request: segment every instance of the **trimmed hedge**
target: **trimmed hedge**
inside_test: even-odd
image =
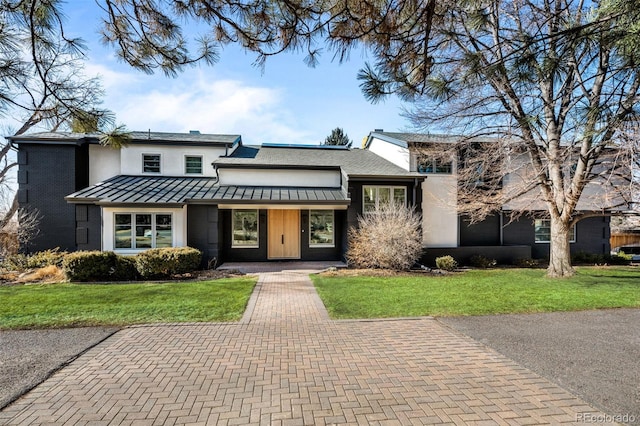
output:
[[[199,269],[202,254],[199,250],[188,247],[181,247],[177,248],[171,248],[151,249],[130,257],[118,255],[109,251],[82,251],[66,254],[62,263],[62,268],[70,281],[130,281],[140,279],[170,278],[175,275],[187,273]]]
[[[189,247],[177,247],[175,248],[167,248],[151,249],[140,253],[135,256],[135,262],[137,271],[143,279],[162,278],[169,278],[172,276],[191,272],[198,269],[201,262],[202,254],[199,250]]]
[[[91,251],[81,251],[68,254],[63,261],[62,267],[68,279],[72,281],[99,281],[111,279],[112,274],[115,270],[117,256],[114,252]]]

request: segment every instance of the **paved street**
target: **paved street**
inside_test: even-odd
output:
[[[432,319],[369,321],[331,321],[305,272],[263,273],[241,323],[211,324],[171,324],[128,328],[97,345],[0,413],[0,424],[19,425],[48,424],[98,425],[193,424],[264,424],[287,425],[318,424],[543,424],[572,423],[585,420],[606,420],[604,415],[556,385],[470,338]]]

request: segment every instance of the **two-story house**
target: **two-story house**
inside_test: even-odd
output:
[[[545,205],[534,192],[529,198],[521,197],[503,205],[500,210],[478,223],[470,224],[464,215],[458,214],[458,156],[452,154],[449,158],[425,159],[422,155],[424,145],[455,144],[458,140],[455,136],[388,132],[379,130],[370,133],[365,142],[365,148],[387,159],[405,170],[423,174],[426,178],[422,185],[423,244],[425,248],[425,260],[431,262],[435,257],[450,254],[460,260],[467,260],[476,253],[505,262],[520,258],[544,259],[549,257],[550,223],[545,217]],[[610,216],[605,213],[598,216],[585,218],[577,223],[572,230],[571,253],[581,252],[604,254],[610,254]],[[597,202],[607,196],[606,191],[596,185],[585,188],[584,201],[578,204],[578,209],[603,212]],[[503,186],[516,185],[516,181],[523,178],[521,174],[507,174],[503,178]],[[510,210],[527,208],[527,213],[514,220],[510,220]],[[526,158],[510,160],[526,163]],[[481,141],[490,145],[490,139]]]
[[[188,134],[148,132],[132,132],[130,143],[119,149],[100,145],[99,134],[41,133],[9,137],[18,148],[18,195],[20,206],[39,213],[41,230],[26,249],[31,252],[56,247],[66,250],[111,250],[123,254],[133,254],[148,248],[190,246],[203,250],[205,261],[260,261],[286,259],[317,260],[342,260],[347,250],[347,230],[358,223],[358,217],[381,203],[393,201],[413,206],[422,214],[425,260],[430,264],[437,255],[450,254],[463,262],[476,253],[505,262],[520,258],[543,258],[549,255],[549,223],[536,210],[511,223],[506,219],[509,207],[471,226],[457,210],[457,166],[455,158],[424,160],[419,154],[421,144],[453,143],[454,137],[375,131],[369,134],[362,149],[328,146],[266,144],[258,147],[244,146],[240,135]],[[609,253],[609,217],[586,218],[577,224],[573,232],[572,251]]]

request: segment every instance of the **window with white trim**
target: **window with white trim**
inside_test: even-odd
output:
[[[203,156],[198,156],[186,155],[185,158],[185,174],[202,174],[203,168]]]
[[[114,249],[140,249],[173,247],[172,219],[172,214],[138,213],[115,213],[114,224]]]
[[[259,248],[259,217],[258,210],[254,209],[248,210],[242,209],[232,210],[232,247],[237,248]]]
[[[334,247],[334,210],[309,210],[309,247]]]
[[[551,219],[535,219],[534,224],[534,239],[535,243],[550,243],[551,227]],[[569,237],[570,243],[576,243],[576,225],[574,224],[569,231]]]
[[[390,204],[392,201],[397,204],[402,205],[406,205],[406,187],[402,186],[363,186],[363,212],[369,212],[379,208],[380,205],[385,204]]]
[[[142,154],[143,168],[143,173],[161,173],[161,154]]]

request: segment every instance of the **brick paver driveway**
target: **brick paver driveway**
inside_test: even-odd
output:
[[[283,424],[555,424],[607,418],[566,391],[473,340],[454,331],[431,319],[372,321],[331,321],[307,276],[301,273],[263,273],[242,322],[230,324],[161,325],[127,328],[95,347],[0,413],[0,424],[22,425],[43,424]]]

